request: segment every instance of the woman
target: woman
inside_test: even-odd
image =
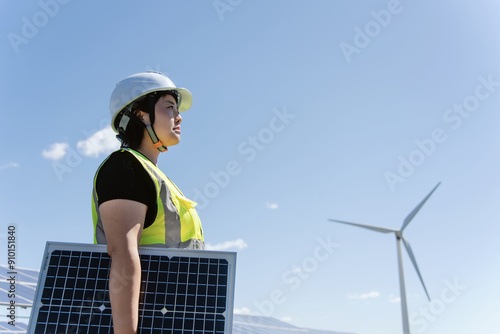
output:
[[[157,166],[157,159],[160,153],[167,151],[167,147],[178,144],[180,140],[182,118],[179,113],[189,109],[192,102],[192,95],[187,89],[177,88],[169,78],[159,72],[143,72],[126,78],[118,83],[111,96],[110,109],[112,118],[111,125],[122,143],[122,148],[109,156],[98,169],[94,178],[93,201],[94,243],[107,244],[107,251],[112,259],[109,282],[114,334],[137,333],[141,271],[138,250],[138,245],[198,249],[204,249],[203,233],[200,220],[194,208],[196,204],[183,196],[179,189],[165,176]]]

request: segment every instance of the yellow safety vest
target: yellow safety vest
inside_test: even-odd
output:
[[[176,248],[203,249],[205,248],[202,228],[200,219],[195,209],[196,203],[186,198],[173,182],[155,165],[140,153],[134,150],[127,148],[119,150],[129,152],[139,161],[150,176],[154,183],[156,191],[157,203],[157,214],[153,223],[143,230],[139,245],[158,246]],[[106,239],[98,207],[98,200],[95,184],[100,167],[99,167],[94,178],[92,209],[93,222],[94,228],[94,243],[106,244]]]

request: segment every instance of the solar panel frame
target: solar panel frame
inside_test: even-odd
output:
[[[177,249],[139,246],[139,253],[141,260],[141,290],[139,310],[139,331],[162,333],[232,333],[236,252]],[[47,242],[44,254],[27,333],[32,334],[62,332],[71,333],[70,329],[77,329],[77,333],[112,333],[111,306],[109,300],[109,270],[111,261],[105,245]]]

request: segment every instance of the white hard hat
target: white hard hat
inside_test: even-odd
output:
[[[192,95],[188,89],[176,87],[174,83],[166,76],[159,72],[149,71],[135,74],[128,77],[117,83],[115,88],[112,93],[110,101],[111,126],[114,131],[118,132],[115,126],[115,119],[124,109],[126,107],[139,98],[156,91],[166,91],[170,90],[178,92],[178,111],[181,112],[188,110],[191,106],[192,102]]]

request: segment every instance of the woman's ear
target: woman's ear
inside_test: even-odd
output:
[[[151,125],[150,121],[149,114],[140,110],[137,110],[135,113],[138,118],[146,125]]]

